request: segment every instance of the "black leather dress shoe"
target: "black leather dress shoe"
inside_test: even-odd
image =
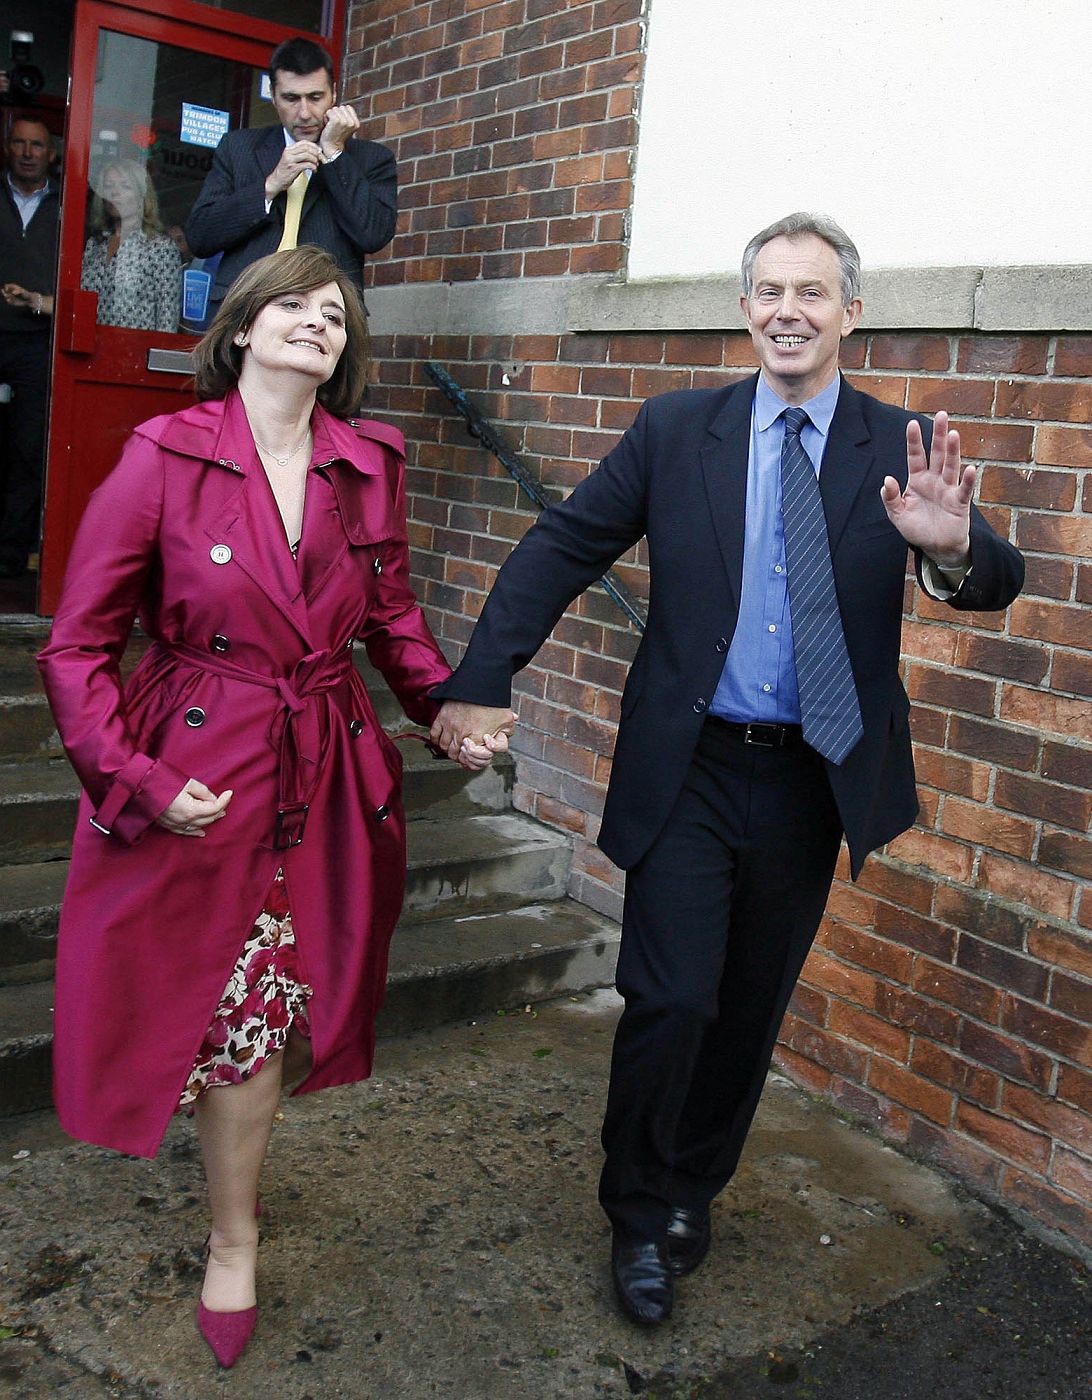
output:
[[[676,1207],[672,1211],[667,1230],[667,1253],[670,1272],[676,1277],[682,1277],[692,1272],[701,1264],[709,1250],[711,1241],[710,1209],[691,1209]]]
[[[671,1313],[674,1295],[674,1284],[665,1247],[653,1242],[626,1244],[615,1241],[612,1245],[611,1269],[616,1294],[623,1311],[634,1321],[643,1325],[655,1325],[667,1319]]]

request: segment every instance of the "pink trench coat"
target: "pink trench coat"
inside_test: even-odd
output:
[[[366,1078],[373,1062],[375,1016],[383,998],[389,941],[405,891],[405,842],[400,755],[381,729],[351,656],[351,639],[359,638],[411,717],[427,725],[437,711],[427,692],[451,673],[408,586],[402,435],[378,422],[340,422],[318,407],[297,570],[237,392],[207,403],[138,426],[111,476],[95,491],[78,532],[51,638],[38,659],[62,740],[84,788],[59,933],[55,1011],[55,1098],[62,1126],[76,1137],[136,1155],[154,1156],[229,974],[279,866],[284,868],[304,978],[312,988],[313,1069],[301,1092]],[[234,794],[226,815],[200,839],[172,835],[153,822],[191,777]],[[152,644],[123,693],[117,666],[136,614]]]

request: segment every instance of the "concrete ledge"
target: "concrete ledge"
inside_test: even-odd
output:
[[[371,289],[367,295],[373,333],[384,335],[515,335],[652,331],[733,331],[745,329],[739,306],[740,280],[735,275],[693,279],[655,279],[633,282],[598,276],[517,279],[446,284],[415,284]],[[1076,265],[980,268],[878,269],[864,273],[864,330],[1041,331],[1092,331],[1092,267]]]
[[[1084,331],[1092,328],[1092,267],[1085,265],[1047,267],[1001,267],[984,269],[976,301],[976,328],[991,331],[1053,330]]]
[[[458,283],[409,284],[368,289],[366,297],[372,334],[386,335],[563,334],[570,329],[568,307],[573,287],[585,280],[601,281],[607,279],[548,278],[529,278]]]

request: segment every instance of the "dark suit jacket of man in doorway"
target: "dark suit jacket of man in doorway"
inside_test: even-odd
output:
[[[59,190],[48,174],[53,153],[52,138],[44,122],[31,114],[12,120],[6,147],[6,168],[0,178],[0,380],[12,389],[3,454],[3,493],[0,505],[0,577],[17,577],[26,571],[28,559],[38,543],[50,368],[50,333],[54,303],[59,221]]]
[[[327,250],[359,286],[365,255],[383,248],[393,236],[397,213],[396,169],[393,154],[382,144],[353,138],[361,123],[350,105],[336,105],[330,58],[321,47],[309,39],[297,38],[278,46],[269,60],[273,102],[281,121],[279,125],[228,132],[219,142],[210,171],[185,224],[185,237],[195,257],[210,257],[223,249],[211,295],[216,306],[240,270],[279,248],[284,232],[289,187],[301,172],[308,176],[296,244],[311,243]]]
[[[606,1155],[599,1196],[613,1226],[612,1270],[622,1309],[637,1322],[659,1322],[672,1311],[673,1279],[699,1264],[709,1245],[709,1204],[733,1174],[761,1092],[780,1021],[823,914],[843,833],[855,877],[869,852],[911,826],[917,812],[907,699],[898,671],[908,545],[923,586],[957,610],[1003,609],[1023,584],[1022,556],[994,533],[971,502],[976,469],[961,464],[958,437],[939,413],[934,425],[853,389],[838,373],[838,347],[859,321],[859,256],[842,229],[822,217],[795,214],[756,235],[744,253],[742,302],[761,374],[725,388],[674,392],[647,401],[618,445],[568,499],[543,513],[501,569],[459,668],[434,694],[445,701],[432,735],[447,748],[510,724],[510,677],[532,658],[570,601],[644,536],[651,580],[648,624],[626,683],[599,845],[628,873],[617,983],[626,1003],[615,1041],[603,1136]],[[823,500],[814,520],[834,573],[825,622],[841,626],[860,715],[860,737],[837,763],[807,743],[792,600],[807,574],[787,559],[781,487],[786,424],[802,407],[806,414],[800,438]]]

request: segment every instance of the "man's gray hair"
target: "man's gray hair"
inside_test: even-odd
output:
[[[784,217],[761,231],[750,240],[743,253],[741,271],[743,294],[750,297],[753,287],[753,266],[758,253],[767,243],[780,236],[792,238],[813,234],[831,246],[839,260],[842,303],[846,305],[859,296],[861,277],[860,255],[855,245],[842,228],[828,216],[804,212],[797,212]]]

